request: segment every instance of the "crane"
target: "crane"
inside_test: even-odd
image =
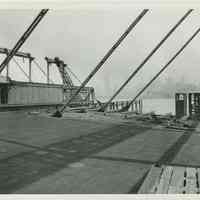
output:
[[[42,19],[46,14],[48,11],[48,9],[42,9],[34,20],[28,28],[20,38],[16,44],[13,48],[8,54],[1,64],[0,67],[0,74],[3,70],[8,64],[13,57],[24,43],[28,38],[33,31]]]
[[[90,80],[97,72],[103,65],[112,54],[122,42],[127,36],[131,31],[139,22],[145,15],[148,11],[148,9],[144,9],[136,18],[129,26],[125,31],[115,43],[109,50],[96,66],[83,82],[76,92],[72,95],[72,96],[65,104],[61,109],[56,111],[52,116],[55,117],[62,117],[62,114],[67,106],[73,101],[80,92],[86,85]]]
[[[57,66],[63,82],[64,87],[67,88],[67,87],[69,88],[73,87],[73,83],[67,71],[66,70],[66,64],[63,62],[65,61],[63,61],[57,57],[54,58],[54,59],[47,57],[45,57],[45,59],[47,63],[47,79],[49,79],[49,65],[52,64],[56,64],[56,66]],[[48,80],[47,82],[49,82]]]

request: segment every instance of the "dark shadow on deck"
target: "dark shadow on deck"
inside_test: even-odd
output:
[[[147,160],[130,159],[128,158],[118,157],[100,156],[92,156],[89,158],[96,159],[111,161],[116,161],[134,163],[146,164],[153,165],[170,165],[184,167],[200,167],[200,165],[189,165],[191,164],[186,165],[182,164],[177,164],[179,163],[173,164],[171,163],[179,152],[183,146],[189,139],[193,133],[194,132],[186,132],[181,136],[172,144],[168,150],[164,152],[164,153],[160,158],[159,160],[155,162]],[[128,193],[136,194],[144,181],[148,173],[148,171],[141,177],[143,178],[139,179],[137,183],[133,185],[129,192]]]
[[[192,134],[192,132],[185,132],[169,149],[165,152],[157,162],[157,165],[164,165],[162,164],[166,165],[169,164],[173,161],[175,157],[181,149],[186,142],[188,141]]]
[[[116,161],[123,162],[134,163],[147,164],[151,165],[155,163],[155,162],[147,160],[132,159],[119,157],[115,157],[103,156],[92,156],[88,158],[95,159],[103,160],[112,161]]]
[[[0,167],[0,182],[3,183],[0,187],[0,193],[4,194],[13,192],[18,189],[40,179],[41,178],[50,175],[63,168],[67,167],[68,164],[79,161],[81,159],[88,157],[105,149],[113,145],[123,141],[138,134],[144,133],[147,128],[136,127],[135,125],[117,125],[117,126],[103,130],[90,134],[67,140],[53,144],[45,146],[44,149],[48,149],[50,151],[43,151],[39,149],[32,151],[23,153],[1,160]]]

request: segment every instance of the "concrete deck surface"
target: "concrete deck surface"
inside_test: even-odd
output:
[[[103,116],[91,119],[88,117],[84,119],[83,114],[78,117],[68,115],[61,119],[57,119],[39,115],[28,115],[22,112],[9,112],[0,114],[1,125],[0,136],[0,182],[3,183],[0,187],[0,193],[23,193],[27,194],[47,193],[51,194],[56,193],[71,193],[75,194],[86,193],[136,193],[150,167],[157,162],[163,164],[171,164],[183,166],[200,166],[200,161],[199,157],[200,149],[199,147],[200,139],[199,133],[187,133],[162,129],[150,129],[146,127],[140,127],[135,122],[118,119],[114,120],[108,116]]]

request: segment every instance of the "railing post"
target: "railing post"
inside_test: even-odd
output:
[[[30,54],[28,54],[29,58],[29,82],[32,82],[32,63],[33,59]]]
[[[50,64],[51,63],[47,62],[47,84],[49,84],[49,79],[50,81],[49,76],[49,70]]]

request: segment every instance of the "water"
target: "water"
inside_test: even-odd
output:
[[[143,99],[143,113],[147,113],[153,111],[157,114],[163,114],[170,113],[175,114],[175,99]]]
[[[175,99],[159,98],[161,99],[156,98],[158,99],[143,99],[143,113],[148,113],[153,111],[154,112],[157,114],[163,114],[172,113],[174,116],[175,112]],[[131,99],[117,99],[113,101],[126,101]],[[102,102],[106,102],[106,100],[101,98]]]

